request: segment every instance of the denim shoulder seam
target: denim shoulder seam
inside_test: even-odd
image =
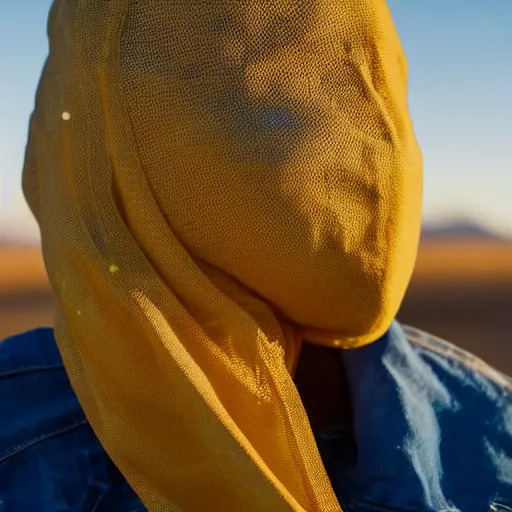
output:
[[[2,463],[13,456],[22,452],[30,448],[39,443],[56,436],[64,434],[82,427],[88,425],[87,419],[82,419],[66,427],[52,431],[48,432],[37,437],[24,442],[18,445],[13,448],[9,449],[4,453],[0,455],[0,463]]]
[[[0,374],[0,379],[17,377],[18,376],[30,373],[50,371],[60,370],[60,371],[64,370],[64,366],[60,363],[61,364],[47,365],[41,366],[25,367],[14,370],[10,370]]]
[[[406,337],[412,344],[425,348],[439,355],[449,358],[458,363],[469,367],[481,376],[490,379],[497,384],[505,388],[508,392],[512,393],[512,380],[508,377],[486,363],[481,359],[446,341],[429,334],[421,332],[407,326],[403,326]],[[422,334],[428,337],[432,342],[423,339],[417,334]],[[445,347],[440,346],[442,343]]]

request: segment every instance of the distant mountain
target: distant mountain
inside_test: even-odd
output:
[[[511,242],[508,239],[492,231],[477,223],[467,220],[454,220],[441,223],[427,223],[422,226],[421,240],[425,242],[432,241],[444,241],[469,240],[487,242]]]

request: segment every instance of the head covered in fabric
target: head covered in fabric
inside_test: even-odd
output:
[[[42,75],[31,122],[23,180],[26,198],[40,226],[46,267],[58,300],[56,336],[70,379],[91,424],[105,448],[150,510],[340,511],[322,464],[306,414],[292,378],[303,341],[347,349],[373,342],[388,329],[400,305],[413,268],[419,235],[421,204],[421,158],[407,110],[407,65],[385,0],[223,0],[219,1],[129,0],[91,1],[55,0],[49,18],[50,53]]]

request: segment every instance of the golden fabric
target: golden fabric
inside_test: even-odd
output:
[[[418,241],[421,206],[421,156],[408,114],[406,62],[385,0],[55,0],[49,18],[50,53],[42,75],[31,122],[23,181],[26,198],[41,227],[45,264],[58,300],[55,334],[73,386],[91,424],[110,456],[151,511],[340,511],[317,450],[309,422],[292,378],[303,340],[346,349],[372,342],[385,332],[397,312],[413,268]]]

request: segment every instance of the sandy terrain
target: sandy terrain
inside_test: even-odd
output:
[[[512,244],[463,241],[454,243],[428,243],[421,247],[414,277],[399,315],[400,320],[443,337],[473,352],[508,374],[512,375]],[[39,249],[11,248],[0,250],[0,338],[38,326],[52,324],[53,300],[46,277]]]

